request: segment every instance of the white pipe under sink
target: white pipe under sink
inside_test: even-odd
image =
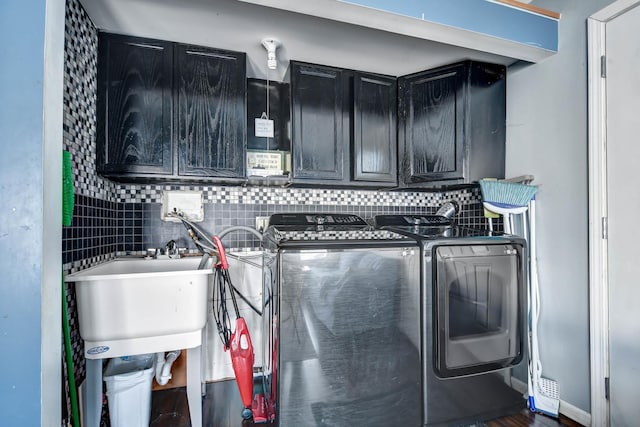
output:
[[[167,384],[172,377],[171,371],[172,365],[179,356],[181,352],[180,350],[175,350],[168,353],[165,359],[165,352],[160,352],[156,353],[155,368],[155,375],[156,381],[159,385],[163,386]]]

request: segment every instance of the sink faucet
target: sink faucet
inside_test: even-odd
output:
[[[154,249],[147,249],[147,258],[152,257],[156,259],[163,259],[180,258],[180,250],[174,240],[170,240],[163,249],[159,247]]]
[[[175,241],[171,240],[166,244],[165,249],[165,254],[170,258],[179,258],[179,250],[177,245]]]

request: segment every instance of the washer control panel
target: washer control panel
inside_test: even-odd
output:
[[[275,214],[270,217],[269,225],[292,226],[296,225],[311,226],[367,226],[367,223],[357,215],[349,214],[301,213],[299,214]]]

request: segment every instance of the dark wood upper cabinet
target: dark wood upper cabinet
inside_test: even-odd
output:
[[[99,33],[99,42],[97,124],[97,169],[99,173],[118,181],[138,181],[142,179],[169,180],[183,179],[233,182],[244,179],[246,128],[246,59],[243,53],[105,33]]]
[[[353,181],[389,183],[395,185],[397,180],[396,95],[396,78],[356,72],[353,79]]]
[[[172,43],[106,34],[100,33],[99,38],[97,112],[97,168],[99,173],[108,174],[172,174],[171,120]]]
[[[401,186],[412,187],[469,183],[485,177],[504,178],[506,99],[506,68],[500,65],[467,61],[398,78],[398,130]]]
[[[342,186],[363,186],[389,187],[397,185],[396,100],[396,79],[392,77],[293,61],[290,66],[292,133],[293,183],[327,184]]]
[[[290,65],[292,132],[292,177],[294,181],[299,180],[315,181],[321,183],[326,180],[343,181],[349,176],[345,167],[346,161],[345,156],[348,152],[349,131],[348,124],[348,112],[345,107],[345,95],[348,90],[348,80],[344,74],[344,70],[331,67],[300,63],[292,61]]]
[[[244,177],[245,153],[244,143],[246,139],[245,106],[246,81],[245,74],[245,54],[193,46],[177,45],[175,54],[176,58],[175,77],[175,101],[179,166],[178,174],[183,176],[226,177]]]
[[[408,175],[410,181],[417,180],[429,180],[462,178],[462,144],[458,147],[463,137],[463,87],[465,67],[461,66],[441,73],[426,73],[401,80],[400,85],[403,94],[401,123],[404,133],[405,151],[403,172]]]
[[[234,183],[247,183],[247,148],[273,156],[280,152],[278,179],[269,181],[276,185],[291,183],[296,185],[385,188],[423,188],[470,183],[485,177],[504,178],[506,97],[506,68],[501,65],[466,61],[398,78],[291,60],[285,81],[266,86],[266,82],[246,78],[246,54],[239,52],[99,32],[98,69],[96,165],[98,173],[119,181],[153,180]],[[247,136],[247,114],[252,121],[267,109],[267,98],[274,110],[269,113],[275,123],[274,138]]]

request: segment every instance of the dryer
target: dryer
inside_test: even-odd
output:
[[[422,405],[424,425],[466,425],[517,412],[525,408],[525,397],[505,383],[504,370],[526,363],[526,277],[527,254],[525,239],[488,231],[457,226],[447,217],[435,215],[381,215],[374,218],[376,228],[393,231],[416,240],[421,248],[421,279]]]

